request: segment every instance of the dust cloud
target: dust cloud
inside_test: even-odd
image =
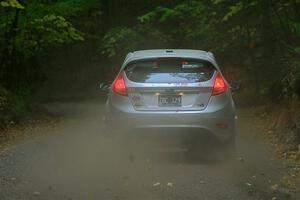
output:
[[[245,156],[246,161],[240,161],[235,155],[230,159],[212,162],[207,160],[200,160],[194,161],[187,159],[184,148],[169,148],[162,146],[155,146],[155,141],[150,143],[146,140],[124,140],[119,137],[111,137],[103,132],[102,116],[104,103],[104,99],[96,99],[87,102],[67,103],[52,103],[45,106],[50,113],[63,120],[54,131],[43,134],[19,146],[15,151],[21,152],[22,156],[18,164],[19,175],[23,181],[18,188],[18,194],[22,193],[28,195],[37,194],[44,199],[168,199],[193,199],[197,198],[216,199],[222,196],[226,199],[251,199],[244,188],[250,177],[257,173],[257,168],[261,171],[268,171],[269,166],[264,164],[267,155],[258,155],[251,153]],[[245,145],[241,142],[244,148],[249,152],[254,152],[251,144]]]

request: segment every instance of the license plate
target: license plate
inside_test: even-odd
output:
[[[158,96],[158,105],[161,107],[180,107],[181,105],[181,96],[179,95],[162,95]]]

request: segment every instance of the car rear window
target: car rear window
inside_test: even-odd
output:
[[[195,59],[171,58],[163,59],[158,59],[144,60],[136,61],[131,63],[125,68],[125,72],[128,79],[135,82],[146,83],[190,83],[201,82],[206,81],[211,79],[215,69],[211,63],[207,61]]]

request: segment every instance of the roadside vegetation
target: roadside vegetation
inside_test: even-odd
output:
[[[267,131],[279,143],[285,146],[284,152],[294,156],[294,160],[300,161],[300,155],[292,152],[300,152],[300,114],[299,110],[300,86],[300,0],[280,0],[276,1],[266,0],[164,0],[150,1],[130,0],[126,1],[112,0],[0,0],[0,131],[12,121],[17,121],[30,111],[32,102],[57,100],[64,94],[63,98],[73,99],[81,95],[83,91],[97,91],[97,84],[101,81],[111,81],[117,71],[120,64],[127,52],[140,49],[159,48],[191,48],[212,51],[218,59],[228,81],[241,83],[241,90],[235,94],[237,105],[241,107],[263,107],[264,120],[271,119],[272,123],[268,125]]]

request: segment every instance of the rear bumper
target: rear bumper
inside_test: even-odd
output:
[[[134,133],[134,135],[145,136],[154,135],[156,136],[171,137],[180,135],[180,138],[201,135],[203,134],[212,136],[220,142],[226,142],[235,137],[236,131],[236,117],[229,104],[222,109],[214,112],[208,113],[196,111],[176,112],[177,111],[167,112],[139,112],[135,111],[127,112],[121,110],[111,105],[107,104],[105,117],[103,118],[108,129],[121,134]]]

